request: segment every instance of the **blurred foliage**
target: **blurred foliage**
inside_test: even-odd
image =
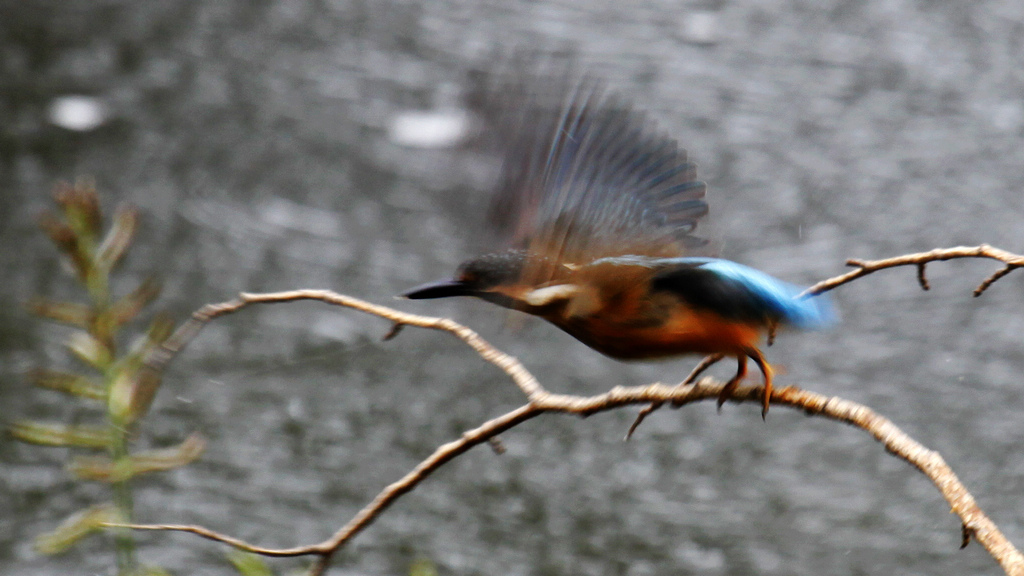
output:
[[[438,576],[438,571],[435,564],[430,559],[424,558],[419,558],[410,566],[409,573],[410,576]]]
[[[71,400],[101,405],[106,418],[100,423],[71,425],[55,422],[19,421],[8,430],[15,439],[43,446],[57,446],[102,453],[70,456],[68,471],[79,480],[102,482],[111,485],[111,502],[98,504],[71,515],[55,529],[36,538],[36,547],[42,554],[60,553],[90,534],[107,530],[113,531],[119,576],[168,574],[163,569],[141,566],[137,561],[132,531],[107,525],[132,522],[133,500],[130,483],[137,475],[181,467],[198,458],[206,445],[202,437],[194,433],[177,446],[131,453],[130,446],[140,420],[148,411],[160,383],[160,374],[145,365],[147,356],[173,334],[174,324],[160,314],[150,321],[147,329],[121,349],[119,338],[131,338],[120,331],[158,297],[161,286],[151,279],[117,299],[110,291],[111,275],[131,245],[139,222],[136,209],[122,207],[115,212],[109,230],[103,233],[103,218],[97,193],[91,183],[80,181],[74,185],[60,184],[53,195],[59,211],[41,216],[40,227],[51,238],[88,294],[87,302],[62,302],[39,297],[27,304],[31,313],[75,328],[65,343],[70,352],[88,368],[85,374],[37,368],[27,376],[35,386],[64,393]]]
[[[227,553],[227,558],[239,574],[246,576],[273,576],[273,573],[262,558],[255,554],[238,550],[233,550]]]

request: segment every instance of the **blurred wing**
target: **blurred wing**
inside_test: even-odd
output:
[[[607,91],[594,79],[571,80],[571,66],[557,67],[547,73],[519,74],[496,89],[483,111],[487,129],[503,159],[502,174],[491,208],[491,224],[517,247],[530,253],[532,275],[550,276],[560,264],[583,264],[598,258],[631,254],[646,256],[679,256],[706,242],[692,235],[699,219],[707,213],[704,183],[696,180],[695,165],[687,161],[686,153],[639,112]]]

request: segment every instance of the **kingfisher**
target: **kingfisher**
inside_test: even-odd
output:
[[[720,408],[746,375],[749,358],[763,373],[762,418],[767,414],[774,372],[760,348],[781,327],[820,329],[835,321],[830,303],[822,297],[800,298],[801,289],[748,266],[698,253],[707,241],[694,235],[699,220],[708,213],[705,183],[696,178],[696,168],[682,148],[643,114],[591,76],[572,80],[568,74],[520,74],[494,88],[478,107],[491,147],[502,161],[487,224],[502,240],[502,249],[462,262],[453,278],[425,284],[401,294],[411,300],[472,296],[508,309],[541,317],[601,354],[620,360],[651,360],[690,354],[705,354],[704,368],[725,357],[735,357],[738,370],[723,389],[717,403]]]

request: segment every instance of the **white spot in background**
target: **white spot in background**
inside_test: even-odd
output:
[[[301,231],[314,235],[328,237],[339,237],[343,227],[339,216],[329,211],[303,205],[281,198],[273,198],[257,207],[261,220],[274,226]]]
[[[471,118],[466,111],[455,109],[446,109],[431,111],[407,111],[398,113],[391,119],[388,134],[391,141],[400,145],[419,148],[449,148],[460,144],[470,132]]]
[[[996,129],[1006,132],[1014,132],[1020,129],[1024,121],[1024,111],[1019,103],[1015,102],[1004,102],[992,106],[990,113],[990,121]]]
[[[687,15],[683,21],[682,32],[683,39],[688,42],[700,44],[713,44],[719,40],[720,24],[720,19],[718,14],[714,12],[694,12]]]
[[[286,412],[291,419],[296,420],[302,420],[306,418],[307,414],[306,408],[304,402],[299,398],[290,398],[287,404]]]
[[[90,96],[78,95],[69,95],[56,98],[51,103],[48,110],[48,118],[51,123],[60,127],[70,130],[83,132],[93,130],[107,121],[109,113],[106,106],[98,99]]]

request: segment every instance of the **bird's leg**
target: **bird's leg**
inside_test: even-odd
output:
[[[694,368],[684,380],[677,385],[677,388],[689,385],[695,382],[698,377],[707,369],[724,358],[726,354],[716,353],[704,357],[700,363]],[[650,412],[660,407],[660,403],[652,403],[645,411]],[[671,408],[678,408],[681,404],[673,403]],[[642,416],[647,416],[643,412]]]
[[[764,376],[764,386],[762,402],[762,418],[765,419],[769,408],[769,402],[773,389],[772,381],[773,375],[773,369],[765,359],[762,353],[756,348],[747,349],[747,355],[758,365]]]
[[[702,360],[679,385],[680,386],[691,384],[706,370],[710,367],[724,358],[726,354],[716,353],[715,354],[711,354],[702,359]]]
[[[725,355],[720,353],[716,353],[707,356],[699,363],[681,383],[677,385],[677,388],[691,384],[708,368],[723,359]],[[629,440],[637,428],[648,415],[661,407],[664,402],[653,402],[639,412],[636,418],[626,434],[625,440]],[[680,404],[672,403],[671,408],[678,408]]]
[[[721,391],[717,401],[718,410],[720,411],[723,404],[730,398],[732,393],[738,386],[747,373],[747,354],[737,355],[738,368],[737,372],[733,378],[728,381]]]

